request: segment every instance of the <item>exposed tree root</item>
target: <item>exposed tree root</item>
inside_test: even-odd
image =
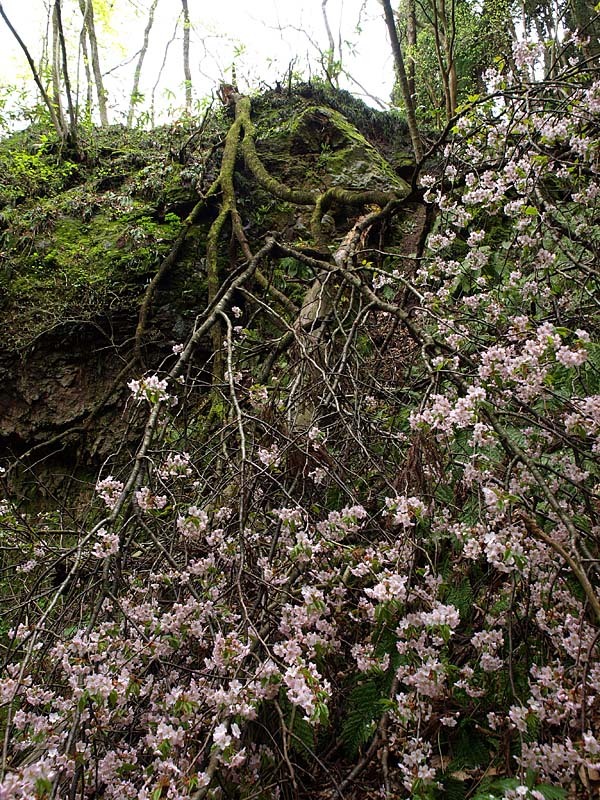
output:
[[[235,118],[226,136],[219,175],[206,193],[183,223],[181,231],[168,255],[163,261],[147,289],[141,305],[135,341],[135,360],[141,363],[142,339],[147,326],[151,303],[163,278],[176,264],[187,236],[209,198],[220,192],[221,198],[218,214],[211,226],[206,241],[208,304],[212,303],[217,294],[221,279],[218,246],[227,222],[231,224],[233,240],[237,241],[246,260],[250,260],[252,255],[245,236],[242,221],[237,207],[234,183],[234,173],[238,153],[241,152],[246,165],[260,186],[277,198],[296,205],[313,207],[311,218],[311,230],[316,248],[322,249],[328,244],[321,222],[323,216],[334,203],[359,207],[369,204],[386,206],[386,214],[391,212],[393,205],[408,195],[408,190],[403,195],[398,192],[384,192],[376,190],[358,191],[347,190],[340,187],[330,187],[323,192],[289,187],[268,173],[257,153],[254,141],[255,130],[251,118],[251,103],[248,97],[235,94]],[[214,357],[213,366],[213,385],[223,382],[223,343],[220,323],[216,322],[211,334]],[[254,278],[261,288],[268,291],[275,301],[289,312],[296,315],[298,310],[294,303],[272,285],[258,268]]]

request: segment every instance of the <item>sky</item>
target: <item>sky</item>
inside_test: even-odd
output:
[[[194,94],[197,99],[210,95],[222,80],[229,81],[234,61],[240,90],[258,90],[284,81],[290,67],[305,78],[318,72],[319,52],[327,49],[328,41],[319,0],[188,0],[191,20],[191,63]],[[388,103],[393,81],[393,64],[379,0],[327,0],[327,14],[336,45],[342,41],[343,65],[351,77],[341,76],[340,85],[362,96],[372,105]],[[99,40],[110,44],[101,50],[101,64],[108,93],[112,122],[123,121],[132,84],[135,55],[141,46],[150,0],[95,0],[95,5],[102,3],[111,9],[105,22],[97,13]],[[148,53],[143,69],[141,91],[150,99],[165,57],[166,44],[172,39],[181,5],[180,0],[159,0]],[[154,92],[157,121],[165,121],[176,114],[182,99],[182,27],[169,46],[160,81]],[[49,0],[3,0],[4,10],[30,49],[36,63],[41,57]],[[4,23],[0,19],[0,84],[22,86],[31,82],[27,64],[19,48]],[[71,52],[76,54],[81,21],[77,0],[63,0],[63,17]],[[77,66],[75,57],[71,69],[76,74]]]

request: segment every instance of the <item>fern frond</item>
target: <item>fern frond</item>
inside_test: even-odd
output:
[[[359,750],[372,736],[381,717],[389,707],[389,700],[384,692],[384,681],[380,677],[369,679],[355,687],[351,693],[348,703],[349,709],[342,726],[341,737],[349,755],[354,756]]]

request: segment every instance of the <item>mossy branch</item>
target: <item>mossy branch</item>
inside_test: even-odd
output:
[[[294,189],[282,183],[270,175],[262,163],[256,151],[254,140],[255,129],[250,117],[251,107],[249,98],[240,96],[236,105],[236,114],[244,129],[244,136],[241,147],[243,157],[246,165],[260,185],[274,196],[282,200],[299,205],[313,205],[318,197],[318,192],[300,189]]]
[[[314,208],[311,218],[311,232],[318,247],[326,243],[322,232],[321,221],[324,214],[335,203],[359,207],[365,205],[372,204],[380,206],[385,206],[393,200],[401,199],[399,192],[384,192],[377,190],[356,191],[344,189],[340,187],[330,187],[316,199]]]
[[[354,206],[359,206],[369,204],[386,205],[390,200],[400,199],[399,192],[385,192],[376,190],[356,191],[344,189],[340,187],[330,187],[322,193],[314,191],[291,188],[271,176],[262,163],[256,151],[254,140],[254,127],[250,115],[251,107],[249,97],[240,97],[236,105],[236,114],[243,124],[244,132],[241,148],[246,165],[261,186],[279,199],[299,205],[313,205],[314,209],[311,219],[311,231],[317,245],[325,244],[321,228],[321,217],[334,202]]]
[[[241,117],[237,115],[226,136],[220,170],[217,182],[221,189],[222,197],[219,213],[208,231],[206,255],[207,271],[208,305],[212,303],[219,290],[220,284],[220,278],[218,260],[218,244],[220,236],[227,219],[231,217],[234,233],[245,241],[237,212],[235,192],[233,181],[237,153],[242,127]],[[216,321],[211,331],[213,355],[213,384],[223,381],[224,369],[222,349],[222,332],[220,322]]]

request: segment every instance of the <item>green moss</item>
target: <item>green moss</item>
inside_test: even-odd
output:
[[[320,115],[326,115],[329,130],[320,154],[319,161],[330,176],[332,184],[357,190],[376,189],[383,191],[404,190],[407,186],[396,174],[394,170],[386,160],[364,136],[337,111],[322,108],[318,110]]]
[[[61,157],[55,137],[40,131],[28,136],[24,131],[0,142],[0,208],[17,205],[32,196],[52,196],[62,191],[76,180],[79,173],[79,165]]]
[[[298,101],[294,105],[290,116],[269,117],[271,124],[265,124],[265,119],[257,124],[257,149],[268,170],[289,186],[311,191],[324,189],[333,185],[355,190],[406,191],[405,181],[398,177],[394,168],[365,137],[360,131],[339,112],[326,106],[309,104],[304,101],[304,106],[297,109]]]
[[[131,305],[131,298],[137,298],[146,282],[170,247],[180,227],[179,218],[171,213],[161,222],[150,216],[151,208],[144,206],[115,218],[104,212],[98,213],[89,220],[63,215],[54,219],[50,230],[29,242],[12,248],[9,262],[0,273],[0,286],[5,297],[4,312],[7,327],[12,330],[12,338],[17,343],[34,335],[50,321],[68,316],[87,317],[100,313],[110,304],[114,307],[119,298]]]
[[[42,241],[37,248],[20,259],[15,277],[6,287],[12,295],[22,293],[32,280],[47,286],[60,285],[62,290],[67,292],[76,291],[86,285],[96,285],[109,282],[112,278],[119,284],[136,279],[148,272],[176,234],[179,221],[161,225],[147,215],[133,212],[114,220],[102,212],[87,222],[71,217],[61,217],[55,222],[51,242]]]

